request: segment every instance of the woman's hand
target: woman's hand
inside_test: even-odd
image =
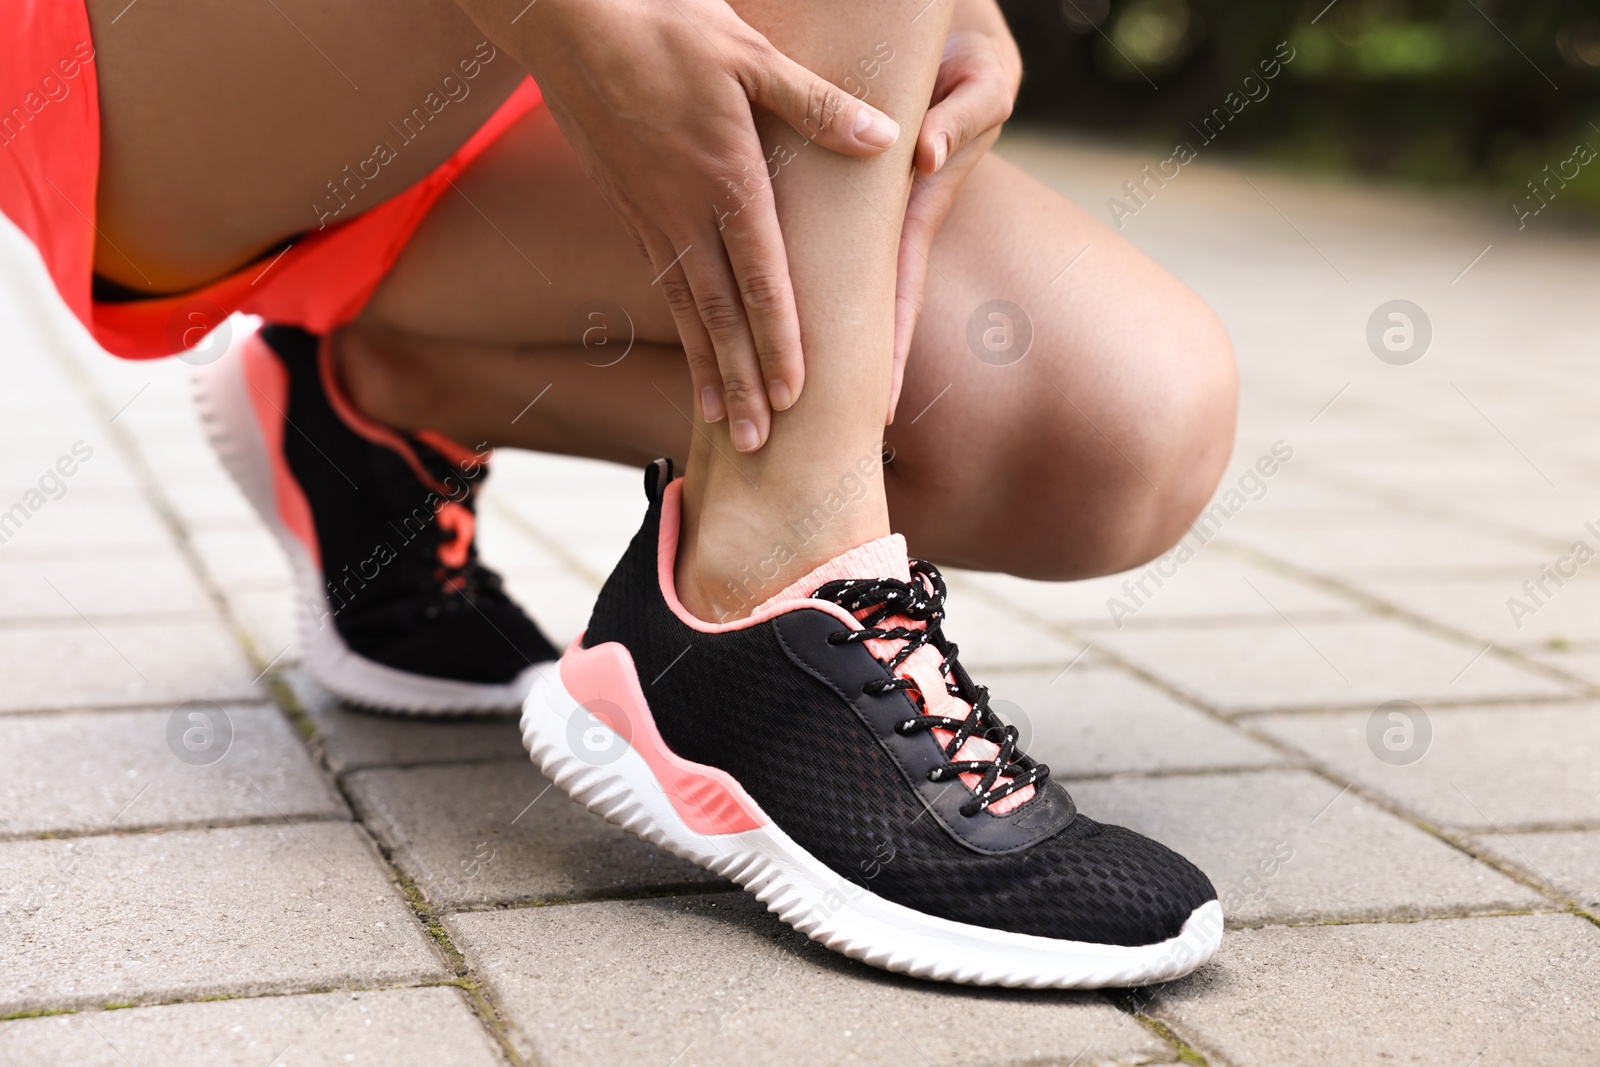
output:
[[[922,122],[914,155],[915,173],[902,232],[897,277],[894,368],[888,418],[891,423],[900,394],[911,339],[923,305],[931,244],[973,167],[995,142],[1002,124],[1010,117],[1021,75],[1020,57],[1001,20],[997,32],[968,30],[950,33],[935,84],[931,105]]]
[[[755,451],[768,439],[772,409],[786,410],[798,397],[805,381],[798,318],[765,157],[752,114],[752,103],[773,112],[823,148],[855,157],[876,154],[895,143],[900,129],[890,118],[788,59],[721,0],[538,0],[512,0],[510,10],[523,9],[513,26],[494,0],[466,4],[482,30],[500,41],[533,72],[558,124],[655,269],[683,339],[699,410],[708,423],[731,419],[731,441],[740,452]]]

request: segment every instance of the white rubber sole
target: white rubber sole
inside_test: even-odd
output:
[[[715,835],[699,834],[684,823],[642,756],[622,741],[579,752],[572,741],[610,728],[581,708],[562,683],[556,665],[542,667],[524,708],[521,724],[524,743],[533,761],[550,780],[595,813],[662,848],[739,884],[789,925],[831,949],[867,964],[921,978],[988,986],[1076,989],[1143,985],[1183,977],[1209,960],[1219,946],[1224,922],[1220,903],[1214,899],[1195,910],[1174,938],[1149,946],[1127,947],[1060,940],[989,929],[927,915],[885,899],[835,873],[803,849],[773,823],[746,832]]]
[[[280,522],[273,484],[271,460],[251,403],[240,348],[254,338],[253,332],[237,337],[223,359],[191,370],[192,393],[207,437],[223,465],[277,541],[289,561],[296,595],[296,626],[303,666],[315,681],[346,702],[380,711],[419,715],[461,715],[515,710],[529,694],[538,665],[530,666],[507,684],[487,685],[404,672],[360,656],[347,646],[332,623],[333,610],[324,593],[321,575],[302,545]]]

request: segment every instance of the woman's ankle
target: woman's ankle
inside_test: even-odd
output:
[[[361,415],[378,424],[399,429],[415,429],[420,427],[410,398],[419,369],[358,329],[346,328],[338,331],[332,336],[331,353],[334,375],[351,406]]]
[[[709,484],[692,476],[685,478],[678,552],[674,570],[678,599],[693,616],[709,622],[724,622],[746,617],[773,596],[836,556],[891,533],[881,476],[870,482],[855,476],[845,478],[843,485],[813,492],[795,491],[780,496],[770,491],[753,490],[744,483]]]

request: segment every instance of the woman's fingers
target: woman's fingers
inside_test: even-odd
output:
[[[701,318],[693,292],[682,265],[682,258],[665,234],[653,227],[640,227],[639,231],[650,262],[659,272],[654,283],[661,288],[679,332],[691,378],[693,393],[701,418],[708,423],[717,423],[726,418],[726,406],[714,347]],[[693,254],[692,246],[686,254]]]
[[[680,261],[700,320],[712,346],[732,443],[738,452],[753,452],[765,444],[770,428],[770,411],[761,367],[741,292],[723,246],[717,240],[717,232],[711,231],[695,242],[694,250]]]
[[[841,154],[857,156],[874,155],[895,144],[901,129],[893,119],[788,58],[763,38],[750,45],[750,57],[741,73],[749,99],[785,120],[809,140]]]
[[[990,44],[985,48],[952,38],[952,45],[936,80],[934,103],[924,115],[914,155],[914,166],[923,175],[936,174],[949,159],[977,137],[1003,124],[1012,113],[1013,95],[1004,66]]]
[[[721,237],[747,319],[748,333],[754,347],[765,395],[772,410],[786,410],[799,398],[805,376],[800,330],[783,235],[777,217],[770,183],[764,180],[733,213],[721,217]]]

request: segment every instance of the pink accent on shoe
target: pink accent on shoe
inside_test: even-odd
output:
[[[803,607],[824,611],[836,617],[850,629],[861,629],[860,623],[839,605],[832,602],[802,598],[780,603],[767,601],[748,617],[724,623],[706,622],[693,615],[681,603],[675,591],[675,563],[681,519],[681,501],[682,479],[670,483],[663,492],[658,549],[658,580],[664,600],[676,617],[687,626],[702,633],[723,633],[752,627],[788,611]]]
[[[687,761],[672,751],[661,737],[642,691],[631,655],[623,644],[610,642],[584,650],[581,635],[567,649],[560,662],[561,679],[568,692],[594,716],[624,739],[646,762],[676,812],[690,829],[705,835],[740,833],[766,825],[768,820],[738,782],[723,770]]]
[[[321,570],[320,551],[313,516],[303,490],[289,469],[283,450],[283,443],[289,387],[287,370],[258,334],[244,340],[241,350],[242,371],[250,402],[262,435],[272,471],[273,491],[280,523],[302,545],[316,569]]]
[[[438,558],[445,567],[459,569],[466,564],[474,538],[475,514],[467,507],[447,500],[436,509],[436,520],[441,529],[454,535],[450,541],[441,541],[437,552]]]

